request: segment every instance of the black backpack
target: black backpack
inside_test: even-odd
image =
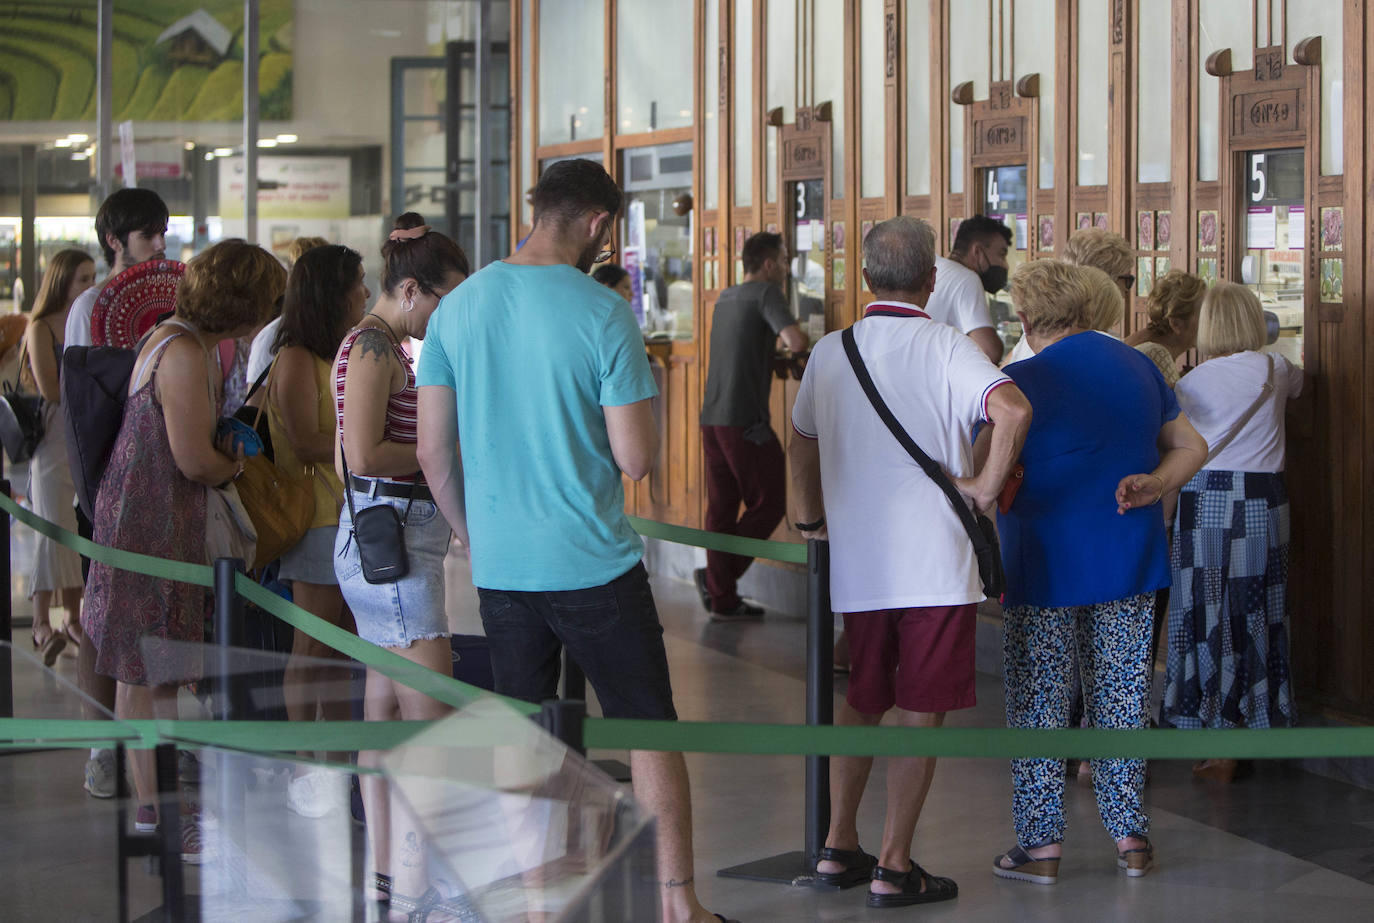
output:
[[[122,423],[129,382],[142,340],[135,349],[127,349],[110,346],[73,346],[65,349],[62,356],[61,393],[67,437],[67,452],[78,504],[87,518],[93,520],[96,494]]]

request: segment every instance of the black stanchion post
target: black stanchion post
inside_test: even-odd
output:
[[[158,804],[158,833],[160,840],[160,868],[163,890],[163,919],[169,923],[187,920],[185,886],[181,856],[181,813],[178,786],[178,767],[177,750],[175,744],[158,744],[155,749],[156,776],[159,795]]]
[[[583,738],[583,723],[586,717],[586,705],[583,700],[551,699],[543,702],[541,706],[540,724],[547,732],[561,741],[570,748],[580,753],[584,751]]]
[[[833,725],[833,661],[834,629],[830,600],[829,577],[829,541],[810,540],[808,544],[808,601],[806,722],[810,726]],[[829,757],[810,753],[805,758],[805,848],[808,870],[813,869],[826,838],[829,820]]]
[[[0,509],[0,573],[5,589],[0,600],[0,639],[13,642],[12,603],[9,588],[11,584],[10,535],[11,517],[7,511]],[[8,718],[14,716],[13,703],[13,666],[11,649],[5,646],[0,652],[0,717]],[[0,490],[6,497],[11,496],[11,485],[7,479],[0,478]]]
[[[829,542],[812,540],[808,542],[808,584],[806,718],[808,727],[833,724],[833,614],[831,610],[829,584]],[[810,885],[814,877],[815,862],[824,843],[829,821],[828,772],[828,756],[808,755],[805,759],[804,848],[720,870],[717,876],[796,885]]]
[[[243,624],[242,602],[236,590],[235,578],[244,563],[237,559],[219,558],[213,564],[214,620],[214,629],[217,657],[218,694],[215,709],[218,720],[230,720],[243,715],[242,707],[244,700],[241,680],[235,674],[232,651],[239,639]]]
[[[563,656],[562,685],[563,685],[562,698],[586,702],[586,681],[585,674],[564,648]],[[631,782],[631,771],[629,766],[620,760],[610,759],[592,761],[596,766],[616,781],[621,782]],[[577,751],[585,756],[585,750],[579,747]]]

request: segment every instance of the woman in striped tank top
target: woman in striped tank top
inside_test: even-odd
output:
[[[469,263],[461,248],[448,237],[430,230],[419,215],[407,212],[396,220],[396,227],[382,248],[384,263],[381,295],[373,309],[341,342],[333,373],[338,429],[336,466],[356,512],[375,505],[391,505],[403,519],[409,574],[395,582],[371,584],[364,579],[356,541],[352,541],[352,513],[347,502],[341,512],[333,561],[340,588],[355,618],[360,637],[447,676],[452,671],[442,566],[452,533],[422,479],[416,453],[416,385],[410,358],[402,343],[410,337],[422,338],[439,301],[469,274]],[[416,911],[415,901],[402,895],[423,895],[428,889],[424,861],[415,853],[424,843],[411,817],[393,812],[385,781],[371,774],[360,776],[375,874],[373,899],[390,902],[393,914]],[[369,668],[366,677],[365,720],[430,720],[444,716],[448,707]],[[359,764],[372,765],[376,753],[360,753]]]

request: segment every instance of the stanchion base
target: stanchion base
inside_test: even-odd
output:
[[[617,782],[631,782],[631,771],[629,766],[620,760],[610,759],[593,760],[592,763]]]
[[[719,870],[716,876],[808,887],[813,886],[815,873],[814,864],[808,862],[804,851],[797,850]]]

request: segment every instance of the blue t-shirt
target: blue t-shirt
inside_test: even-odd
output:
[[[1180,413],[1176,399],[1154,364],[1144,354],[1100,333],[1086,331],[1058,341],[1036,355],[1004,369],[1031,402],[1033,417],[1021,455],[1026,475],[1009,514],[999,514],[999,532],[1007,576],[1005,604],[1056,607],[1091,605],[1149,592],[1171,584],[1161,505],[1118,513],[1115,492],[1123,476],[1151,472],[1159,463],[1157,440],[1161,427]]]
[[[417,386],[445,386],[455,391],[474,584],[487,589],[537,591],[581,589],[607,583],[629,570],[643,555],[643,544],[626,519],[621,473],[612,456],[602,407],[631,404],[657,394],[639,329],[627,301],[569,265],[526,266],[497,261],[485,267],[447,295],[429,321],[417,373]]]

